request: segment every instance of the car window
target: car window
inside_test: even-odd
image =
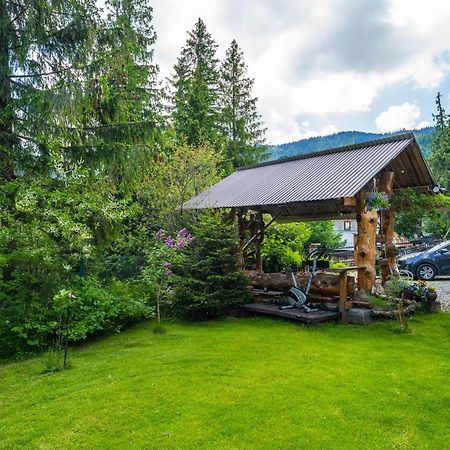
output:
[[[434,252],[443,248],[445,248],[450,249],[450,244],[448,242],[444,242],[444,243],[437,244],[437,245],[427,250],[427,252]]]

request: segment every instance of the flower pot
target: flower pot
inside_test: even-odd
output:
[[[437,292],[427,292],[426,295],[426,299],[429,301],[435,301],[437,298]]]

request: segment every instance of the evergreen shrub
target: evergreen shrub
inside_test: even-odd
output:
[[[201,215],[193,228],[194,241],[185,251],[185,258],[174,267],[174,272],[177,276],[172,306],[174,312],[176,316],[191,320],[203,320],[216,318],[225,315],[235,306],[247,302],[251,299],[251,294],[248,288],[249,278],[242,272],[238,270],[238,239],[236,226],[225,222],[223,215],[217,213]]]

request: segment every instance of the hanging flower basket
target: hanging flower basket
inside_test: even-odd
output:
[[[366,192],[367,208],[369,210],[377,210],[379,211],[388,209],[390,205],[389,201],[389,197],[386,193],[380,192]]]

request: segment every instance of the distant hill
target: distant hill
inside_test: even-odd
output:
[[[429,157],[430,147],[434,127],[428,127],[418,130],[404,130],[393,133],[370,133],[355,131],[345,131],[326,136],[322,136],[305,139],[294,142],[269,147],[268,152],[270,155],[269,160],[275,160],[280,158],[287,157],[319,151],[343,146],[361,143],[402,133],[413,132],[417,141],[420,146],[425,157]]]

